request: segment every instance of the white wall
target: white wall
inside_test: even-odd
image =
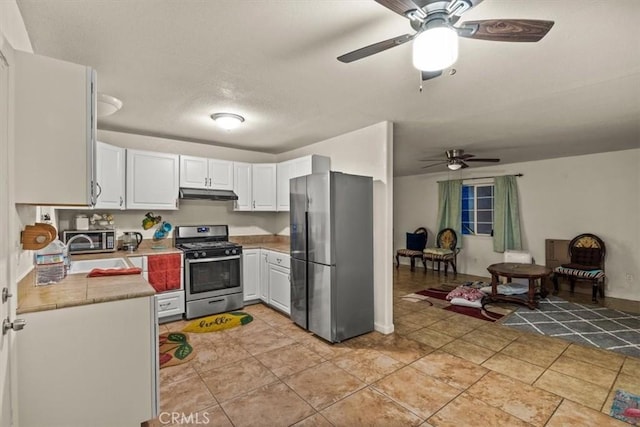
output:
[[[450,173],[451,178],[524,173],[523,177],[517,178],[520,198],[521,222],[525,249],[530,251],[538,264],[545,263],[545,239],[570,239],[581,233],[594,233],[604,240],[607,250],[606,261],[607,287],[605,295],[631,300],[640,301],[640,222],[638,218],[640,210],[640,149],[629,150],[496,166],[466,169],[462,174]],[[426,226],[429,231],[429,243],[433,243],[436,230],[438,198],[437,181],[447,179],[447,173],[396,177],[394,196],[394,249],[405,247],[405,232],[412,231],[419,226]],[[493,252],[491,237],[463,236],[463,248],[458,259],[459,272],[489,277],[486,267],[502,260],[502,254]],[[590,293],[590,286],[579,284],[575,290]]]
[[[393,330],[392,309],[392,290],[393,284],[391,266],[387,260],[391,259],[393,212],[393,127],[391,122],[382,122],[374,125],[278,155],[277,161],[283,161],[311,154],[325,155],[331,158],[331,170],[360,175],[372,176],[374,180],[374,295],[375,326],[377,331],[390,334]],[[277,219],[281,234],[289,234],[289,214],[278,214]]]

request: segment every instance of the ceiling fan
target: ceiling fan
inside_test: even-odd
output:
[[[471,154],[465,154],[463,149],[454,149],[445,151],[446,157],[446,161],[439,158],[435,159],[424,159],[420,161],[433,162],[438,162],[433,164],[422,167],[423,169],[446,164],[450,170],[457,170],[469,167],[467,162],[485,162],[496,163],[501,160],[498,158],[475,158],[475,155]]]
[[[399,36],[358,49],[338,57],[339,62],[349,63],[372,55],[413,40],[413,66],[421,71],[422,81],[440,76],[443,70],[456,62],[458,54],[458,37],[494,41],[517,42],[536,42],[543,38],[553,26],[553,21],[521,19],[497,19],[470,21],[463,22],[457,26],[454,26],[465,12],[481,3],[484,0],[374,0],[379,4],[409,19],[411,26],[416,32]]]

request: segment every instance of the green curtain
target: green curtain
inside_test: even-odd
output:
[[[438,219],[438,231],[447,228],[451,228],[457,233],[457,247],[462,247],[462,223],[461,219],[462,195],[462,180],[451,180],[439,182],[439,196]]]
[[[493,246],[495,252],[503,252],[510,249],[517,250],[522,250],[520,221],[518,188],[515,176],[500,176],[495,178],[494,207],[494,225]]]

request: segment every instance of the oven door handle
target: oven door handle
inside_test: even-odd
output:
[[[190,264],[193,263],[214,262],[240,259],[241,258],[238,254],[238,256],[220,257],[211,258],[193,259],[187,259],[186,262]]]

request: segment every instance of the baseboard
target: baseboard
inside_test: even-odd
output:
[[[394,324],[392,323],[388,325],[383,325],[378,323],[374,323],[374,330],[383,334],[390,334],[394,332]]]

